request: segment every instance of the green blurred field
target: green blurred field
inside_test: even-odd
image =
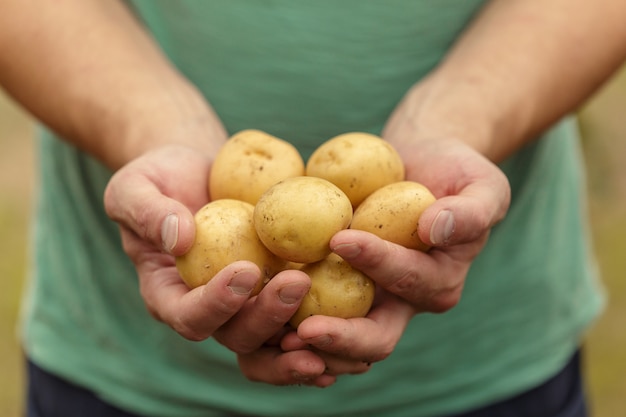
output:
[[[626,126],[626,68],[581,111],[581,123],[589,169],[590,212],[595,249],[609,297],[609,305],[605,314],[592,330],[588,338],[586,353],[586,368],[594,417],[614,417],[624,415],[626,409],[626,269]],[[34,160],[32,129],[29,119],[0,93],[0,228],[3,238],[0,242],[0,381],[0,417],[20,417],[23,378],[16,326],[18,318],[19,300],[27,269],[27,237],[29,232],[27,220],[32,200]]]

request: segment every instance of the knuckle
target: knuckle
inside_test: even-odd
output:
[[[241,373],[248,381],[258,383],[260,382],[265,383],[269,383],[275,385],[287,385],[289,382],[286,376],[278,376],[275,369],[268,369],[264,367],[260,373],[258,369],[258,359],[253,355],[237,354],[237,361]]]
[[[206,286],[201,286],[201,293],[195,293],[198,301],[197,304],[201,304],[205,310],[210,311],[211,317],[216,321],[225,322],[234,316],[241,308],[243,302],[239,296],[234,296],[233,291],[227,291],[216,297],[212,292],[214,290]]]
[[[119,188],[118,184],[124,184],[128,179],[128,175],[124,169],[122,169],[113,174],[113,175],[106,185],[103,195],[104,209],[108,216],[115,221],[119,221],[122,220],[123,215],[119,200],[120,198]]]
[[[373,363],[382,361],[389,357],[392,353],[394,348],[386,347],[374,355],[366,360],[365,363],[370,364],[370,365]]]
[[[421,287],[420,280],[418,273],[414,270],[407,270],[402,272],[398,279],[395,280],[392,285],[389,289],[392,292],[409,299],[414,298],[419,295]]]
[[[480,230],[481,234],[488,230],[492,227],[493,220],[492,215],[486,212],[480,213],[482,214],[477,215],[477,222],[478,226],[477,230]]]
[[[444,313],[450,310],[456,306],[460,301],[461,295],[461,291],[456,289],[452,289],[452,290],[440,292],[433,296],[430,300],[430,306],[429,310],[434,313]]]
[[[228,338],[224,339],[223,344],[235,353],[244,355],[253,353],[259,349],[263,344],[263,340],[256,337],[251,337],[245,334],[236,338]]]
[[[284,320],[276,321],[276,326],[267,327],[256,324],[244,324],[244,327],[232,327],[227,324],[216,331],[215,336],[223,344],[235,353],[243,355],[250,354],[258,350],[261,346],[266,345],[270,338],[284,327]]]
[[[228,347],[232,351],[237,354],[241,355],[245,355],[250,354],[257,350],[261,344],[259,343],[254,343],[254,344],[239,338],[237,339],[222,338],[219,342]]]
[[[151,206],[143,205],[133,213],[133,220],[135,231],[138,235],[144,237],[151,238],[150,231],[149,227],[153,212]]]
[[[203,341],[209,337],[211,333],[201,330],[197,329],[185,322],[185,320],[179,317],[169,323],[170,327],[180,335],[184,338],[190,341],[197,342]]]
[[[466,225],[465,236],[461,239],[460,243],[465,242],[469,242],[474,241],[478,239],[483,235],[489,231],[493,225],[493,218],[491,213],[489,213],[485,210],[481,210],[475,209],[471,214],[471,221]]]
[[[397,279],[389,290],[394,293],[408,300],[417,305],[425,306],[427,311],[434,313],[443,313],[452,309],[460,302],[464,280],[443,280],[439,281],[439,285],[433,286],[421,279],[417,271],[407,270]],[[387,355],[391,353],[390,350]]]
[[[212,314],[217,318],[229,319],[235,314],[236,314],[241,306],[241,304],[238,300],[234,300],[229,298],[225,298],[220,300],[212,306]]]
[[[365,362],[369,363],[373,363],[382,361],[388,358],[392,354],[394,350],[398,340],[394,335],[388,334],[385,341],[374,355],[366,360]]]

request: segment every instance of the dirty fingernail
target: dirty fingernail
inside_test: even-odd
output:
[[[282,302],[289,305],[294,304],[301,300],[308,290],[309,289],[308,285],[298,284],[290,284],[280,289],[279,293],[279,297]]]
[[[316,347],[322,347],[329,346],[332,342],[332,338],[328,335],[321,335],[323,336],[319,336],[311,338],[305,340],[306,342],[307,343]]]
[[[163,249],[167,252],[170,253],[176,245],[178,240],[178,233],[179,219],[176,214],[168,214],[164,220],[161,227],[161,236]]]
[[[311,380],[313,378],[310,376],[301,374],[300,372],[296,371],[292,371],[291,374],[294,379],[301,382],[307,382]]]
[[[454,231],[455,227],[455,221],[453,213],[449,210],[443,210],[438,213],[432,226],[430,232],[430,239],[433,244],[444,244],[448,242],[452,235]]]
[[[254,271],[248,270],[242,270],[235,273],[229,282],[228,286],[234,294],[241,295],[249,295],[253,290],[256,286],[259,279],[259,277]]]
[[[344,244],[341,244],[333,248],[333,252],[339,255],[345,259],[352,259],[357,257],[361,252],[361,248],[358,244],[354,243],[348,243]]]

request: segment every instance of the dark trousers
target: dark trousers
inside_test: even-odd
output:
[[[539,386],[514,397],[480,409],[449,417],[588,417],[581,374],[581,354],[577,352],[566,366],[558,374]],[[91,392],[67,382],[28,362],[27,417],[142,417],[121,410],[101,400]]]

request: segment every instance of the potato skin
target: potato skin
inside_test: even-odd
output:
[[[271,253],[260,241],[253,226],[253,213],[254,207],[250,204],[242,201],[231,199],[214,200],[204,206],[195,214],[196,232],[194,243],[188,252],[176,258],[176,266],[183,280],[191,289],[203,285],[215,276],[218,272],[231,263],[240,260],[246,260],[255,263],[260,269],[263,277],[251,295],[258,294],[268,280],[286,267],[286,262]]]
[[[249,129],[240,132],[234,135],[225,143],[217,154],[213,163],[208,183],[210,196],[212,200],[227,198],[245,201],[254,205],[265,191],[271,186],[285,178],[304,175],[305,169],[304,161],[296,148],[290,143],[259,130]]]
[[[334,234],[348,227],[352,218],[352,208],[349,198],[337,187],[324,179],[313,177],[301,176],[286,179],[276,184],[261,196],[254,210],[254,226],[260,239],[269,250],[283,259],[298,263],[312,263],[325,258],[330,252],[329,242]]]
[[[427,187],[419,183],[411,181],[400,181],[386,186],[374,192],[355,210],[350,228],[370,232],[388,241],[399,244],[407,248],[425,251],[430,247],[420,240],[417,231],[420,216],[426,208],[437,200]]]
[[[376,190],[388,184],[404,180],[405,172],[403,161],[395,149],[386,141],[375,135],[362,132],[351,132],[336,136],[323,143],[313,152],[306,165],[306,175],[324,178],[339,187],[350,199],[353,207],[357,207],[366,197]]]
[[[328,257],[315,263],[306,265],[300,269],[311,277],[311,288],[304,298],[296,312],[289,322],[292,327],[297,328],[302,321],[308,317],[315,315],[322,315],[343,318],[365,317],[371,308],[375,294],[375,283],[363,273],[353,268],[338,255],[331,253]]]

